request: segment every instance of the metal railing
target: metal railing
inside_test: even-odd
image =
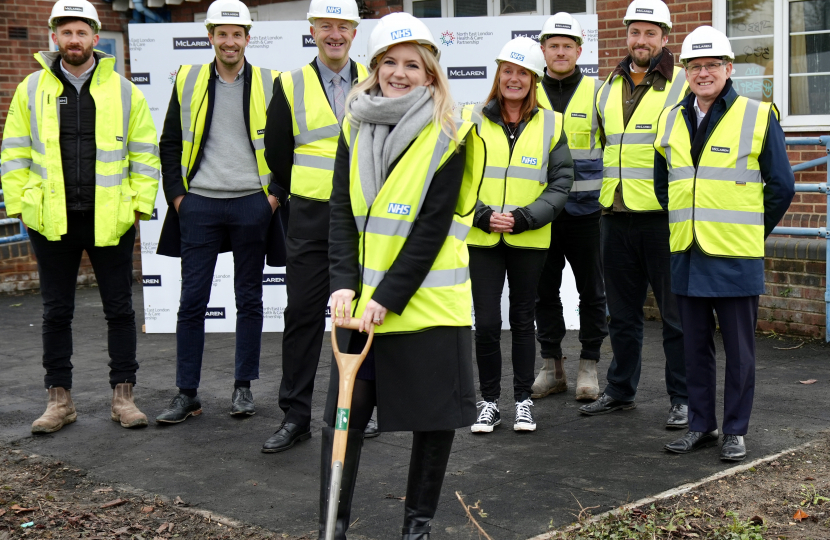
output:
[[[793,173],[808,169],[827,163],[828,173],[827,182],[814,184],[795,184],[795,192],[824,193],[827,197],[827,210],[828,218],[825,227],[810,228],[794,227],[775,227],[771,233],[785,235],[813,237],[817,236],[826,239],[827,244],[826,255],[825,296],[825,317],[826,342],[830,342],[830,135],[820,136],[821,137],[803,138],[786,138],[787,145],[816,145],[825,146],[828,155],[806,162],[792,166]]]
[[[22,220],[15,218],[5,218],[0,220],[0,226],[19,224],[19,233],[14,235],[4,237],[0,237],[0,244],[4,244],[27,240],[28,236],[27,232]],[[0,208],[5,208],[5,202],[0,202]],[[0,188],[0,196],[4,191]]]

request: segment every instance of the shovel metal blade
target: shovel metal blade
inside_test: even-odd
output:
[[[331,479],[328,496],[328,506],[326,522],[325,536],[325,540],[334,540],[336,526],[337,512],[339,504],[339,500],[343,471],[343,463],[340,461],[336,461],[332,464],[331,475]]]

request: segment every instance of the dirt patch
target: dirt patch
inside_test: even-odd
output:
[[[270,539],[275,538],[286,540],[309,540],[317,537],[316,531],[300,537],[279,534],[214,515],[207,511],[189,507],[187,502],[177,497],[173,500],[141,493],[136,490],[101,483],[88,477],[84,471],[63,463],[0,446],[0,540],[17,538],[58,539],[69,538],[135,540],[163,540],[177,538],[208,540]]]

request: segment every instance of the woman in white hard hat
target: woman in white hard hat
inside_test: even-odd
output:
[[[335,538],[345,538],[364,429],[376,404],[380,431],[414,431],[402,533],[403,540],[429,539],[430,521],[435,513],[455,430],[472,424],[476,416],[470,336],[470,287],[467,249],[463,241],[470,226],[484,163],[484,147],[472,124],[452,117],[453,102],[433,35],[422,22],[405,12],[383,16],[369,38],[370,75],[350,92],[334,167],[329,248],[333,315],[339,324],[358,317],[362,328],[375,324],[373,347],[357,375],[349,419],[348,445],[344,464]],[[321,470],[321,532],[324,528],[334,427],[324,428]],[[338,330],[340,348],[353,354],[361,351],[367,339],[364,333]],[[339,374],[334,364],[324,418],[329,426],[334,426]]]
[[[534,312],[536,291],[551,239],[550,225],[566,204],[573,181],[573,165],[560,113],[539,108],[536,99],[537,79],[543,75],[545,63],[539,44],[530,38],[519,37],[508,42],[497,57],[498,70],[489,95],[483,104],[465,109],[465,118],[473,118],[487,147],[487,165],[474,216],[474,226],[467,239],[470,255],[470,269],[475,316],[475,342],[482,400],[477,404],[481,411],[472,429],[472,433],[489,433],[502,422],[498,406],[502,363],[500,345],[501,326],[500,307],[505,274],[509,283],[510,315],[515,411],[514,431],[535,431],[536,425],[532,415],[531,387],[534,381],[535,344],[534,339]]]

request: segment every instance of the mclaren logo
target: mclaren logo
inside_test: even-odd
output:
[[[555,28],[568,29],[572,29],[572,26],[569,24],[559,23],[555,23]]]
[[[262,285],[286,285],[286,274],[263,274],[263,278]]]
[[[157,208],[154,208],[150,218],[150,220],[158,220],[158,213]]]
[[[587,118],[587,114],[585,113],[577,113],[573,112],[575,113],[571,113],[571,117],[578,118]]]
[[[142,275],[142,285],[146,287],[162,287],[161,275]]]
[[[716,146],[711,146],[711,151],[713,152],[729,154],[730,152],[730,148],[726,147]]]
[[[316,47],[316,43],[312,35],[302,35],[302,46],[305,47]]]
[[[151,84],[150,77],[150,73],[132,73],[130,79],[132,83],[138,85],[142,85]]]
[[[202,37],[183,37],[181,38],[173,38],[173,48],[178,50],[185,49],[211,49],[211,44],[208,38]]]
[[[225,319],[226,317],[225,307],[207,307],[205,315],[205,319]]]
[[[653,15],[654,11],[653,9],[647,8],[636,8],[635,13],[640,14],[646,14]]]
[[[83,12],[83,8],[79,6],[64,6],[64,11],[75,12]]]
[[[235,11],[222,11],[220,16],[227,17],[234,17],[239,18],[240,16],[239,12]]]
[[[697,44],[693,44],[692,46],[692,50],[697,50],[710,49],[714,48],[712,43],[699,43]]]
[[[512,30],[511,33],[511,39],[514,39],[518,37],[526,37],[538,42],[539,38],[540,30]]]
[[[477,66],[475,67],[447,67],[447,75],[449,79],[487,79],[487,70],[486,66]]]
[[[652,128],[652,124],[636,124],[636,129],[651,130]]]

